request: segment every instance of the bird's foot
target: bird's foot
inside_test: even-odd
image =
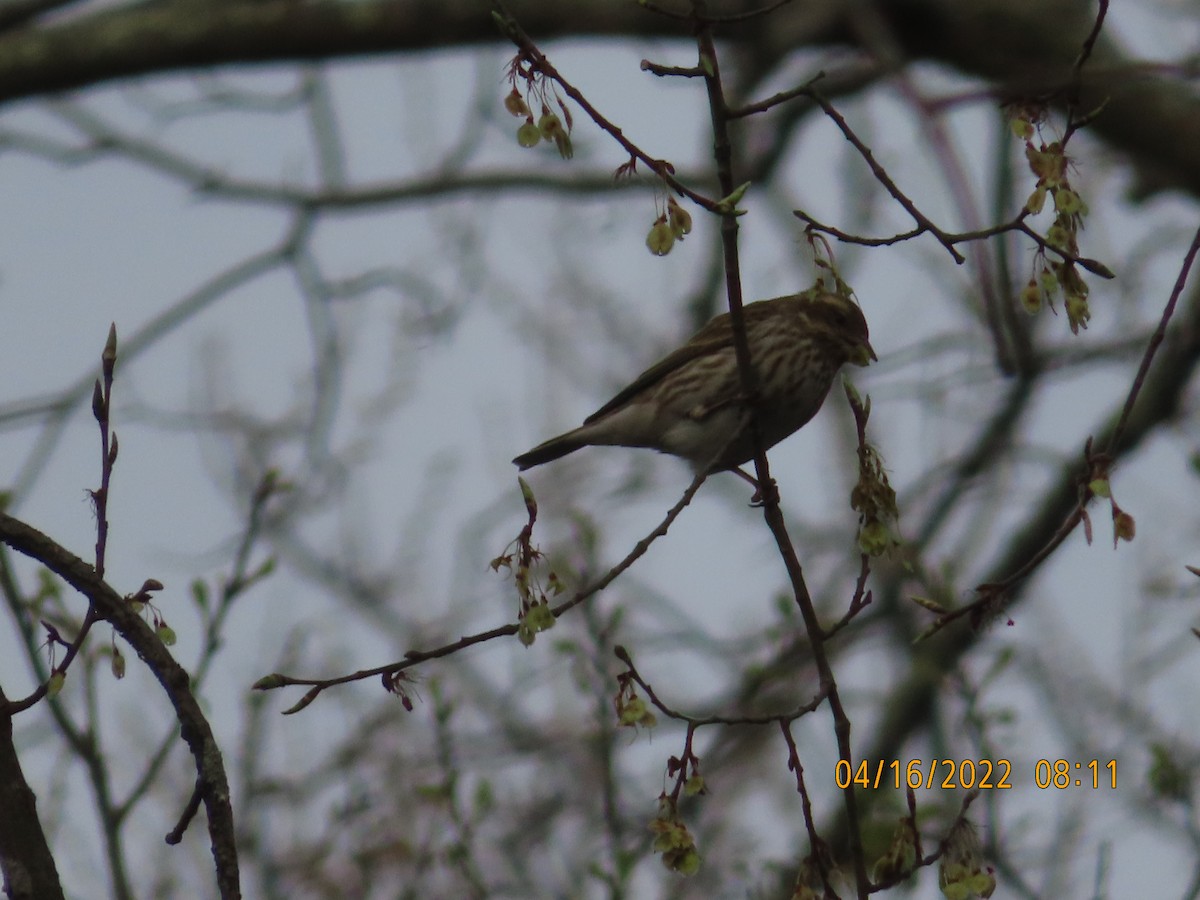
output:
[[[756,490],[750,501],[750,507],[760,508],[768,504],[778,505],[780,499],[776,483],[774,479],[770,479],[765,487],[760,485]]]
[[[776,483],[774,479],[770,479],[765,487],[753,476],[736,466],[731,471],[751,484],[755,489],[749,505],[756,508],[764,506],[768,500],[774,503],[778,503],[779,497]]]

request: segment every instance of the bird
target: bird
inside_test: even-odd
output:
[[[697,475],[730,470],[754,482],[753,478],[737,468],[755,456],[753,431],[743,423],[750,407],[743,389],[735,352],[730,313],[718,315],[680,347],[649,368],[586,419],[582,425],[546,441],[512,459],[521,471],[556,460],[584,447],[609,445],[650,448],[685,459]],[[867,321],[857,303],[840,294],[816,288],[799,293],[750,303],[743,307],[743,318],[758,390],[757,423],[764,451],[804,426],[820,409],[838,371],[848,362],[862,367],[878,359],[870,343]]]

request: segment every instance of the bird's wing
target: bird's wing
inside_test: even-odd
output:
[[[714,318],[694,335],[689,341],[648,369],[594,413],[585,420],[584,424],[590,424],[617,409],[641,392],[692,360],[733,345],[733,336],[729,313],[725,313]],[[777,314],[780,302],[798,304],[802,302],[796,294],[747,304],[743,308],[743,316],[746,326]]]
[[[729,314],[723,314],[710,321],[685,344],[646,370],[599,409],[585,420],[584,424],[590,424],[617,409],[646,389],[692,360],[723,348],[732,345],[732,330],[729,324]]]

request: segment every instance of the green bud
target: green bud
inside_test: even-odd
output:
[[[117,335],[115,327],[115,322],[110,324],[110,330],[107,336],[106,343],[101,358],[104,369],[107,375],[111,377],[112,371],[112,367],[116,360],[117,356]]]
[[[671,197],[668,201],[668,222],[676,238],[681,239],[692,231],[692,216]]]
[[[532,646],[536,639],[536,634],[528,625],[525,619],[522,619],[518,626],[517,636],[522,645],[526,647]]]
[[[569,133],[561,129],[554,134],[553,139],[561,157],[566,160],[573,158],[573,145]]]
[[[527,148],[531,148],[536,146],[542,141],[541,133],[530,117],[517,131],[517,139],[520,146]]]
[[[1041,271],[1038,278],[1041,289],[1047,295],[1053,294],[1057,289],[1059,284],[1058,277],[1050,268],[1044,266]]]
[[[1072,235],[1069,229],[1059,220],[1048,229],[1046,236],[1047,243],[1052,247],[1063,250],[1069,250]]]
[[[284,686],[285,682],[283,676],[277,673],[275,673],[262,677],[252,684],[252,690],[262,691],[275,689]]]
[[[925,609],[939,615],[945,614],[949,612],[947,608],[933,600],[919,595],[910,595],[910,600]]]
[[[291,715],[300,712],[313,702],[322,690],[320,686],[313,686],[296,704],[281,712],[282,715]]]
[[[1028,141],[1032,139],[1035,133],[1035,130],[1032,122],[1025,118],[1018,117],[1009,120],[1009,124],[1010,128],[1015,136],[1021,139]]]
[[[191,583],[191,592],[194,601],[200,609],[206,611],[209,606],[209,598],[208,587],[206,583],[203,579],[197,578]]]
[[[548,630],[553,627],[556,621],[552,612],[546,603],[535,603],[524,616],[525,623],[535,632],[540,632]]]
[[[1129,514],[1119,509],[1114,503],[1113,512],[1114,542],[1114,549],[1119,541],[1131,542],[1134,538],[1136,533],[1136,526],[1134,518]]]
[[[699,870],[702,860],[694,846],[674,854],[668,854],[664,856],[664,861],[671,856],[670,868],[682,875],[687,876],[695,875]]]
[[[550,141],[556,140],[556,136],[563,132],[562,123],[558,116],[552,112],[545,111],[539,119],[537,123],[537,127],[543,139]]]
[[[1080,213],[1083,208],[1083,202],[1077,193],[1072,189],[1064,187],[1054,191],[1054,202],[1056,211],[1063,215],[1072,216]]]
[[[737,204],[741,201],[751,184],[751,182],[745,182],[735,188],[732,193],[718,201],[718,210],[723,213],[732,213],[736,215],[742,215],[745,211],[736,209]]]
[[[56,670],[51,675],[47,683],[47,697],[53,697],[60,693],[65,683],[65,673]]]
[[[618,720],[620,725],[626,727],[633,727],[637,725],[648,711],[645,701],[639,697],[635,696],[621,705],[619,712]]]
[[[859,529],[858,541],[861,552],[873,557],[877,557],[885,553],[890,547],[892,543],[891,533],[887,526],[879,519],[871,519]]]
[[[1065,307],[1072,333],[1077,333],[1080,328],[1087,329],[1087,323],[1090,319],[1090,311],[1087,301],[1086,296],[1078,293],[1069,293],[1065,299]]]
[[[1043,185],[1038,185],[1030,196],[1025,204],[1025,208],[1030,214],[1035,215],[1039,214],[1043,210],[1047,192],[1047,187]]]
[[[1031,279],[1020,293],[1020,302],[1028,314],[1035,314],[1039,312],[1042,306],[1042,291],[1040,285],[1035,280]]]
[[[504,98],[504,105],[506,110],[515,117],[530,117],[531,113],[525,101],[514,87],[511,92]]]
[[[671,250],[676,239],[675,234],[668,223],[660,219],[651,229],[646,240],[646,245],[652,254],[660,257],[668,254]]]

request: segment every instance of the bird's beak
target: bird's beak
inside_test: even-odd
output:
[[[863,367],[878,359],[874,350],[869,342],[865,341],[856,346],[854,356],[850,359],[854,364]]]

